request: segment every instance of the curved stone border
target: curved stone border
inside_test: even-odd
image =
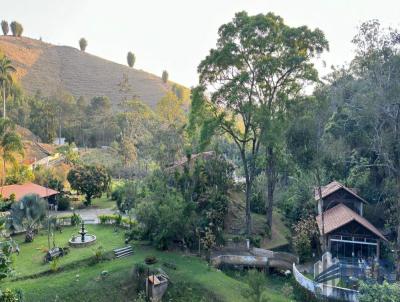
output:
[[[262,256],[252,256],[232,255],[220,255],[211,259],[212,263],[215,267],[219,267],[222,265],[245,266],[243,267],[268,267],[268,257]]]
[[[81,235],[76,235],[72,237],[69,241],[69,245],[72,247],[77,248],[86,247],[91,245],[95,243],[97,238],[96,236],[91,234],[86,234],[94,237],[93,238],[93,239],[89,241],[88,241],[82,243],[81,241],[73,241],[74,238],[79,238],[80,236]]]

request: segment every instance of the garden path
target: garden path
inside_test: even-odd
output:
[[[116,213],[114,212],[116,211],[111,208],[101,209],[92,208],[88,208],[90,209],[80,209],[74,210],[75,213],[80,215],[85,222],[85,223],[90,224],[98,224],[99,222],[98,215],[108,215]],[[67,211],[52,211],[51,210],[50,215],[60,215],[58,216],[71,214],[74,213],[70,210]]]

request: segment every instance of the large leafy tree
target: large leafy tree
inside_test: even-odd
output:
[[[104,167],[98,166],[80,166],[70,170],[67,177],[72,189],[76,190],[80,193],[85,195],[85,204],[90,206],[92,198],[101,197],[102,193],[106,192],[109,190],[111,182],[111,178]]]
[[[6,184],[5,183],[7,170],[6,167],[7,162],[12,162],[10,163],[16,164],[16,159],[15,157],[16,153],[23,154],[23,145],[20,137],[14,130],[14,125],[10,120],[1,118],[0,121],[0,154],[2,158],[3,163],[2,168],[3,166],[3,172],[2,185]]]
[[[25,241],[28,242],[32,242],[34,238],[35,231],[39,228],[40,224],[44,222],[46,218],[46,212],[47,202],[39,196],[35,194],[24,196],[18,203],[14,203],[11,208],[11,212],[10,216],[9,227],[25,229],[26,230]]]
[[[173,125],[177,127],[182,126],[186,122],[186,118],[185,113],[182,106],[182,100],[177,97],[173,92],[169,91],[164,97],[160,99],[156,106],[156,112],[163,122],[169,125]]]
[[[5,56],[3,56],[0,61],[0,84],[2,89],[3,103],[3,118],[7,117],[6,116],[6,94],[7,90],[9,90],[13,82],[12,73],[16,71],[16,70],[12,64],[12,62]]]
[[[21,37],[21,36],[23,32],[23,28],[22,24],[19,23],[15,21],[14,21],[12,22],[11,22],[10,26],[12,33],[13,36],[16,37]]]
[[[391,29],[382,29],[378,21],[374,20],[362,24],[358,35],[353,40],[357,47],[357,54],[353,62],[353,73],[358,80],[360,88],[350,105],[362,110],[359,119],[372,131],[369,135],[370,149],[375,156],[374,165],[383,166],[387,175],[392,181],[388,185],[393,191],[392,225],[396,228],[397,237],[396,244],[397,266],[396,271],[398,280],[400,280],[400,159],[400,102],[399,98],[400,88],[400,33]]]
[[[290,27],[285,24],[282,18],[271,13],[250,16],[245,12],[236,13],[234,20],[220,27],[217,45],[199,65],[200,83],[206,87],[214,87],[209,103],[210,110],[214,115],[216,128],[229,135],[234,141],[240,152],[246,181],[246,229],[249,234],[251,230],[250,201],[252,185],[256,172],[256,161],[262,145],[265,146],[267,158],[274,158],[274,143],[276,139],[272,134],[274,128],[272,124],[277,120],[277,114],[283,111],[284,103],[300,92],[303,82],[317,80],[317,73],[310,60],[317,54],[328,48],[328,44],[322,32],[318,29],[313,31],[304,26],[296,28]],[[276,171],[272,170],[267,176],[275,178]],[[270,203],[268,218],[272,212],[272,199]],[[266,161],[270,168],[272,162]]]

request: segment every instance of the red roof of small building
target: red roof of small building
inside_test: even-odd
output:
[[[352,189],[348,188],[339,182],[335,181],[334,181],[325,186],[322,186],[321,189],[322,198],[324,198],[332,194],[337,191],[341,190],[342,189],[346,191],[364,203],[368,204],[368,202],[358,195],[356,193],[354,189]],[[319,200],[319,195],[318,188],[314,188],[314,196],[315,200]]]
[[[341,227],[353,221],[358,223],[373,233],[377,236],[386,241],[388,241],[381,232],[367,220],[343,204],[340,203],[334,207],[324,212],[324,233],[328,234]],[[319,229],[322,234],[322,215],[318,215],[316,218]]]
[[[17,201],[21,199],[23,197],[30,194],[36,194],[43,198],[55,195],[59,193],[58,191],[48,188],[32,183],[24,183],[26,184],[19,185],[17,184],[0,187],[0,193],[2,197],[7,199],[14,193]]]

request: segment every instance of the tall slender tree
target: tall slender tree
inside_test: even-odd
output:
[[[80,50],[83,51],[85,51],[88,44],[86,39],[85,38],[81,38],[79,41]]]
[[[3,35],[7,35],[9,32],[9,25],[7,21],[6,20],[2,20],[1,24],[1,28],[2,28]]]
[[[132,52],[128,52],[127,57],[127,62],[129,67],[133,68],[133,67],[135,63],[135,56]]]
[[[17,70],[13,67],[13,66],[11,61],[5,56],[3,56],[3,57],[0,61],[0,84],[2,89],[3,103],[3,118],[6,118],[6,90],[8,90],[13,82],[13,79],[11,74]]]
[[[165,69],[162,73],[162,81],[165,83],[169,82],[168,81],[169,75],[167,71]]]

